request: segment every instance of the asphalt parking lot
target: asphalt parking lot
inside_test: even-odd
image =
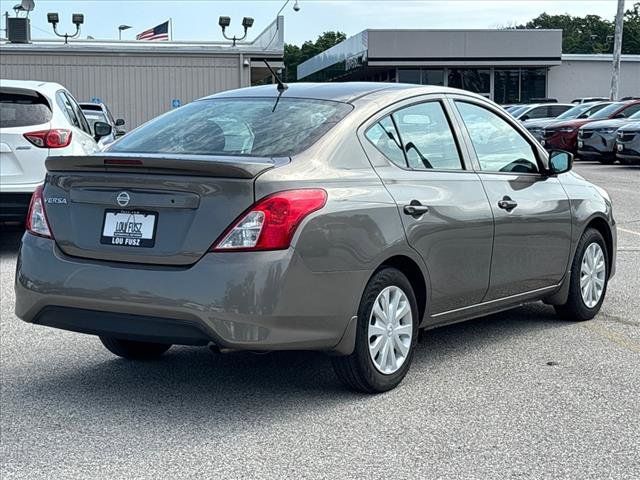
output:
[[[328,359],[321,355],[304,353],[214,355],[205,348],[174,347],[159,362],[131,363],[112,356],[96,338],[22,323],[13,315],[13,280],[20,231],[5,228],[1,233],[0,416],[1,478],[48,479],[85,478],[490,478],[638,478],[640,463],[640,167],[606,166],[578,161],[574,170],[608,190],[614,200],[619,242],[617,277],[612,280],[602,312],[592,321],[579,324],[556,320],[552,308],[539,304],[428,332],[421,340],[409,375],[398,389],[376,397],[347,392],[334,376]]]

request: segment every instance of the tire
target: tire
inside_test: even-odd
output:
[[[418,336],[418,326],[420,322],[416,299],[411,284],[403,273],[394,268],[384,268],[375,273],[367,284],[359,305],[356,332],[355,349],[352,355],[332,358],[334,370],[341,381],[353,390],[368,393],[379,393],[393,389],[401,382],[408,372],[414,352]],[[391,301],[399,295],[400,301],[397,309],[405,314],[389,328],[394,332],[385,334],[376,334],[370,337],[370,327],[379,329],[380,324],[373,312],[375,301],[384,297],[386,291]],[[371,338],[374,344],[381,341],[382,347],[376,357],[377,367],[370,351]],[[388,366],[388,370],[385,374],[380,368],[381,363]],[[403,349],[407,348],[406,353],[402,353],[398,342],[402,342]],[[386,358],[383,353],[386,347],[385,342],[389,344]],[[407,306],[410,310],[410,319],[407,310]],[[411,326],[407,328],[410,320]]]
[[[592,319],[599,311],[606,295],[610,270],[609,259],[606,244],[602,235],[597,229],[589,228],[583,234],[578,244],[571,268],[571,274],[569,292],[567,302],[563,305],[555,306],[556,313],[562,318],[574,321],[583,321]],[[604,268],[604,272],[602,290],[598,300],[591,305],[588,305],[584,298],[581,287],[582,269],[583,260],[588,249],[595,244],[599,247],[603,256]]]
[[[615,163],[616,159],[614,158],[603,156],[602,156],[598,158],[599,163],[606,165],[611,165]]]
[[[162,344],[127,340],[104,336],[100,336],[101,343],[112,353],[118,356],[131,360],[148,360],[158,358],[170,348],[171,344]]]

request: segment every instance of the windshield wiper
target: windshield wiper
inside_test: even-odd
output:
[[[274,112],[283,93],[288,89],[288,85],[282,81],[269,64],[266,59],[262,59],[270,72],[275,79],[277,83],[278,96],[272,110],[272,114]]]

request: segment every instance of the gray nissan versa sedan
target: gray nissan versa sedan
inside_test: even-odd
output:
[[[571,172],[572,155],[559,151],[545,152],[521,124],[495,104],[476,94],[446,88],[376,83],[293,84],[287,90],[270,85],[220,93],[192,103],[150,121],[112,144],[107,151],[89,156],[48,157],[45,185],[34,194],[17,266],[16,313],[27,322],[97,335],[112,353],[126,358],[145,359],[161,355],[173,344],[212,345],[225,350],[318,350],[330,353],[338,376],[354,389],[377,393],[397,386],[409,369],[419,330],[457,322],[539,300],[555,306],[562,318],[587,321],[599,311],[615,266],[616,230],[608,193]]]

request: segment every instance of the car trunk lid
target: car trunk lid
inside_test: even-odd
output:
[[[103,260],[162,265],[190,265],[196,262],[235,219],[254,202],[254,180],[259,174],[289,160],[285,159],[235,157],[213,157],[174,155],[129,155],[101,154],[92,156],[48,157],[46,164],[49,172],[44,191],[47,217],[56,243],[63,252],[72,256]]]

